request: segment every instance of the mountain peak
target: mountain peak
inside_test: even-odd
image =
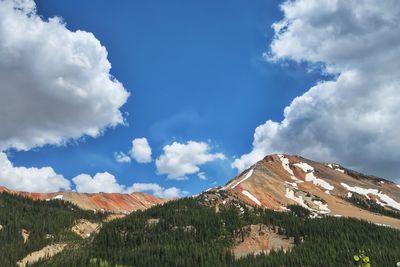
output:
[[[381,224],[390,225],[400,229],[400,220],[380,215],[360,209],[354,202],[361,203],[377,208],[381,208],[388,212],[400,211],[400,186],[381,178],[365,175],[351,170],[337,164],[316,162],[296,155],[280,154],[270,154],[228,182],[222,189],[252,205],[278,210],[286,211],[288,205],[296,204],[308,209],[316,216],[326,215],[339,216],[349,216],[364,219]]]

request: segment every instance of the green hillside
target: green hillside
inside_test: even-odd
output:
[[[106,215],[102,214],[95,214],[90,211],[84,211],[73,205],[60,200],[40,201],[36,201],[26,198],[6,193],[0,193],[0,225],[2,225],[0,232],[0,266],[5,267],[14,266],[16,262],[31,252],[38,250],[49,244],[57,242],[79,240],[79,236],[73,233],[70,229],[75,221],[82,218],[92,221],[99,221]],[[25,244],[21,232],[23,228],[29,232],[29,239]]]
[[[220,207],[218,214],[211,208],[199,204],[199,198],[187,198],[169,202],[161,206],[157,206],[142,212],[136,212],[122,219],[113,221],[105,225],[93,241],[87,242],[81,246],[68,249],[49,260],[35,264],[34,266],[178,266],[186,267],[195,266],[316,266],[352,266],[352,256],[362,249],[371,259],[371,266],[394,266],[400,259],[400,231],[355,219],[328,217],[312,219],[304,217],[308,214],[297,207],[292,207],[293,211],[286,213],[250,208],[238,202],[226,207]],[[267,225],[284,236],[293,237],[296,244],[290,252],[273,252],[268,255],[250,256],[236,261],[229,249],[240,228],[247,225],[259,223]]]

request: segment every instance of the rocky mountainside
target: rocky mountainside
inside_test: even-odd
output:
[[[13,191],[0,186],[0,266],[27,265],[35,267],[84,266],[235,266],[350,266],[354,255],[363,250],[371,259],[371,266],[394,266],[400,259],[400,190],[399,185],[387,180],[358,173],[335,164],[315,162],[298,156],[282,155],[269,155],[221,187],[217,187],[192,197],[172,200],[162,205],[155,205],[167,201],[143,193],[121,194],[61,192],[44,194]],[[101,210],[131,214],[110,214],[92,211]],[[39,199],[49,201],[33,201]]]
[[[236,198],[221,190],[203,193],[195,197],[179,199],[138,212],[134,212],[122,218],[104,224],[98,233],[85,241],[76,242],[51,258],[30,266],[37,267],[83,266],[95,267],[104,266],[163,266],[208,267],[212,266],[225,267],[306,266],[351,266],[353,257],[361,248],[370,259],[372,266],[394,266],[399,261],[400,249],[400,231],[351,218],[327,216],[319,216],[322,218],[309,218],[310,211],[297,205],[289,206],[288,212],[280,212],[269,209],[256,208]],[[214,206],[218,202],[220,206]]]
[[[0,192],[5,192],[20,195],[34,199],[46,200],[55,199],[61,199],[72,203],[83,209],[87,210],[106,211],[116,213],[129,213],[133,211],[146,209],[155,205],[163,203],[168,200],[164,199],[158,198],[148,194],[140,192],[135,192],[131,194],[107,193],[88,193],[66,192],[42,193],[20,192],[11,190],[0,186]]]
[[[288,205],[296,204],[308,209],[316,216],[324,214],[338,217],[342,216],[353,217],[370,221],[379,224],[400,228],[400,186],[388,180],[361,174],[336,164],[315,162],[298,156],[274,154],[266,157],[230,181],[223,187],[217,189],[226,191],[231,195],[241,199],[249,204],[276,210],[286,211]]]

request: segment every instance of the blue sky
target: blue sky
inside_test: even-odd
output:
[[[270,125],[265,124],[267,120],[283,125],[285,107],[291,107],[292,100],[309,91],[312,86],[337,79],[344,70],[342,61],[337,62],[321,53],[316,56],[307,56],[308,47],[304,40],[285,40],[285,33],[271,27],[274,22],[289,20],[287,13],[279,8],[283,1],[246,1],[242,0],[226,1],[161,1],[100,1],[50,1],[36,0],[37,12],[45,23],[54,16],[62,18],[68,30],[72,32],[79,30],[93,33],[108,52],[107,58],[112,66],[110,73],[121,83],[130,96],[120,109],[125,119],[125,125],[102,128],[102,134],[92,137],[84,134],[78,139],[69,139],[61,145],[50,142],[31,146],[27,149],[16,149],[12,145],[6,146],[7,158],[16,166],[41,168],[49,165],[57,173],[69,180],[83,172],[92,176],[97,173],[108,172],[115,176],[118,183],[129,186],[135,183],[155,183],[165,188],[176,187],[193,194],[217,184],[222,185],[234,176],[245,163],[231,166],[235,159],[245,160],[246,152],[254,160],[253,154],[265,154],[275,152],[300,153],[315,159],[336,161],[369,173],[387,175],[377,167],[370,169],[364,166],[375,159],[355,161],[352,153],[341,154],[335,150],[342,138],[337,135],[324,139],[317,134],[298,141],[302,144],[314,139],[317,149],[310,149],[292,144],[266,147],[264,139],[254,146],[253,137],[256,126],[264,126],[271,133]],[[210,153],[221,153],[226,157],[197,165],[209,179],[205,180],[198,179],[197,172],[184,175],[186,180],[168,179],[166,174],[159,174],[154,161],[163,154],[163,148],[175,142],[185,144],[190,140],[208,143]],[[146,137],[152,150],[152,162],[143,164],[132,159],[130,163],[120,163],[115,160],[115,152],[129,153],[133,139]],[[293,136],[305,136],[298,131],[313,128],[316,124],[304,126],[299,123],[317,121],[309,113],[306,118],[291,121],[294,129],[267,139],[286,144],[285,137],[294,140]],[[272,46],[275,32],[282,37],[275,47]],[[332,13],[341,18],[345,14],[338,9]],[[361,136],[367,129],[351,129]],[[315,107],[323,110],[326,105],[320,101]],[[284,50],[288,43],[295,46],[289,52]],[[268,52],[274,60],[267,60],[264,56]],[[395,178],[396,168],[388,176]],[[327,110],[326,114],[336,114],[334,110]],[[322,128],[314,132],[321,133],[327,129]],[[321,148],[321,144],[327,144],[327,148]],[[304,13],[298,16],[304,19]]]
[[[232,157],[246,152],[251,146],[253,130],[267,118],[278,120],[282,118],[282,110],[292,99],[310,86],[318,77],[307,72],[305,68],[297,65],[285,66],[266,62],[262,56],[274,34],[270,25],[281,16],[278,6],[279,1],[200,1],[123,1],[118,4],[108,1],[98,1],[95,6],[89,1],[37,1],[38,13],[46,18],[57,16],[62,17],[71,31],[83,30],[92,32],[107,49],[112,67],[111,73],[132,93],[128,101],[123,107],[128,125],[107,130],[100,138],[90,138],[60,147],[49,146],[31,151],[14,153],[12,159],[15,165],[42,167],[49,165],[66,177],[72,177],[82,172],[92,174],[105,171],[113,173],[120,183],[147,182],[159,183],[167,187],[176,186],[193,193],[206,189],[215,181],[222,185],[238,172],[230,167]],[[116,163],[113,152],[129,150],[132,138],[147,137],[155,155],[162,153],[162,147],[174,141],[185,142],[189,140],[202,141],[210,140],[215,149],[226,154],[228,160],[207,165],[200,168],[210,176],[208,181],[200,181],[195,174],[187,181],[176,181],[166,180],[165,175],[157,176],[154,164],[140,164],[133,162],[126,164]]]

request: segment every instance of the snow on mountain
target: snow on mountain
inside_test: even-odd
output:
[[[258,205],[260,206],[262,205],[260,201],[249,192],[245,190],[243,190],[242,193],[243,194],[248,197],[254,202]]]
[[[377,189],[367,189],[356,186],[353,187],[343,183],[340,184],[348,190],[352,192],[359,193],[357,194],[363,195],[369,199],[370,199],[369,194],[374,195],[380,198],[380,201],[376,199],[377,204],[381,205],[382,206],[389,206],[400,211],[400,203],[397,202],[387,195],[382,193]]]
[[[250,205],[255,205],[285,212],[288,205],[297,204],[309,209],[316,216],[327,215],[348,216],[366,220],[376,223],[389,225],[400,229],[400,220],[371,212],[354,205],[349,199],[357,192],[366,197],[368,196],[386,209],[400,209],[400,186],[381,178],[373,177],[359,173],[335,164],[329,164],[317,162],[298,156],[283,154],[267,155],[263,160],[255,164],[246,172],[233,179],[219,190],[226,190],[229,195],[239,198]]]
[[[289,159],[284,156],[285,155],[279,154],[278,156],[280,159],[282,163],[282,167],[291,175],[291,179],[296,181],[300,181],[300,180],[296,178],[294,174],[292,169],[290,168],[290,164]]]
[[[231,188],[232,189],[233,189],[241,183],[243,182],[252,176],[253,172],[253,169],[251,169],[245,174],[244,178],[243,178],[237,182],[230,186],[230,185],[227,186]]]
[[[332,169],[333,169],[342,173],[344,173],[346,172],[342,169],[340,169],[340,166],[336,164],[335,164],[330,163],[326,165],[331,168]]]
[[[314,173],[314,168],[308,164],[306,163],[301,162],[294,164],[294,165],[300,168],[306,173],[305,180],[311,182],[316,185],[321,187],[327,190],[332,190],[335,188],[327,182],[323,180],[316,177]]]

